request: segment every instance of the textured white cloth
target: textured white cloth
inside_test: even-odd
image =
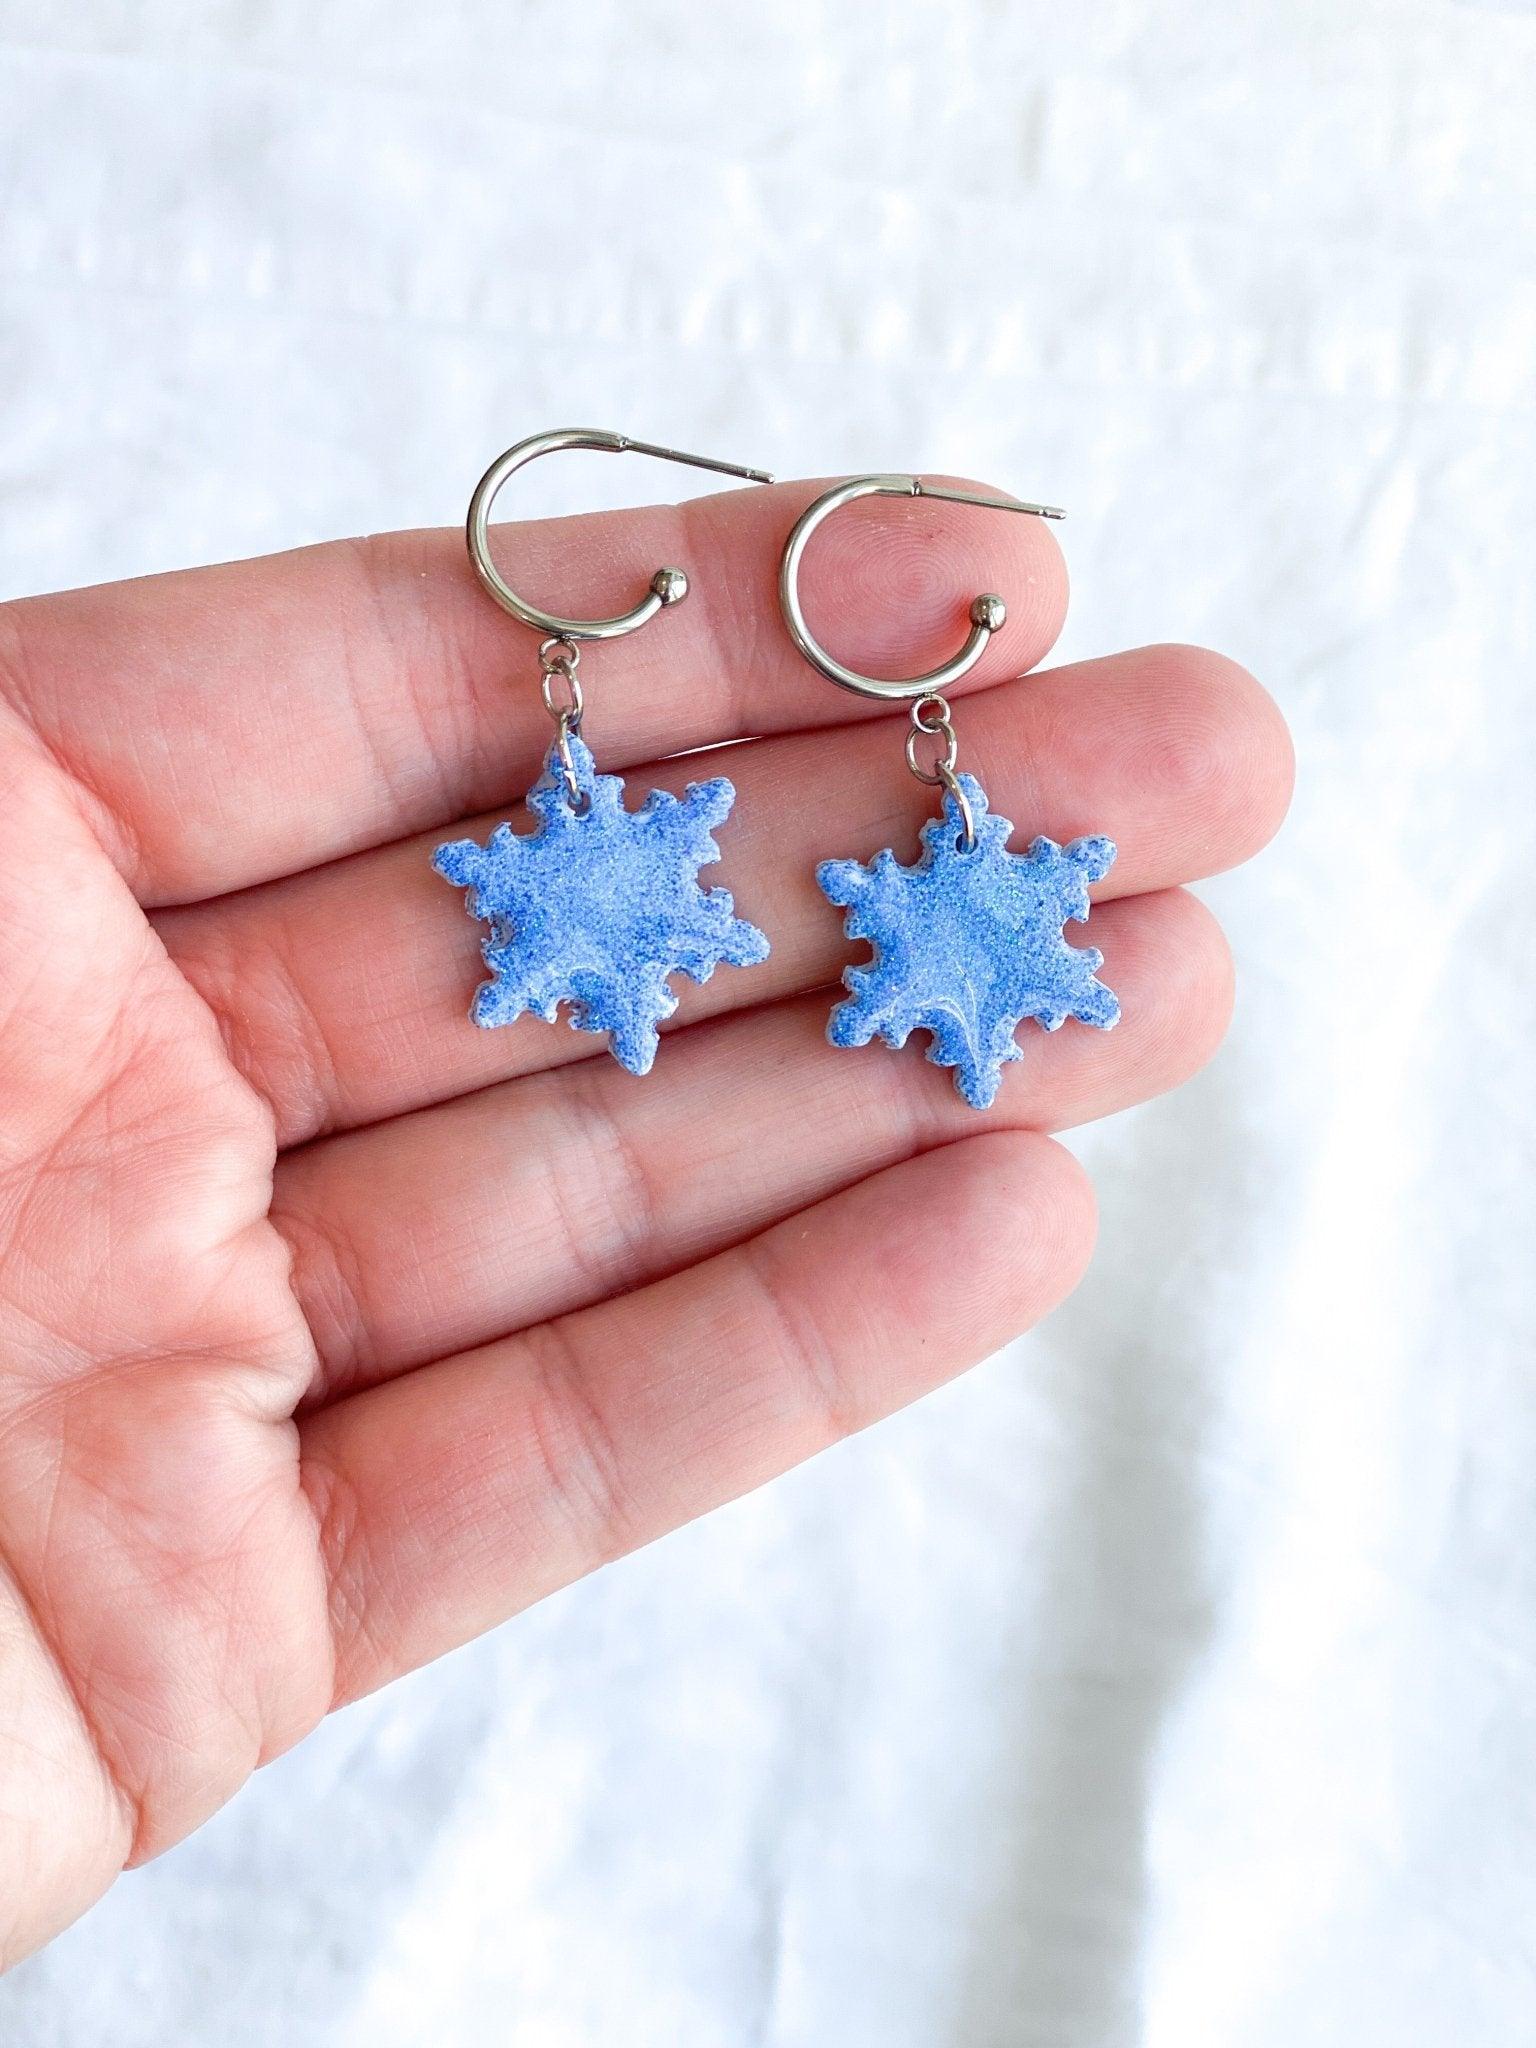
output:
[[[1210,887],[1238,953],[1242,998],[1228,1049],[1196,1085],[1080,1140],[1102,1186],[1103,1244],[1082,1292],[1041,1331],[943,1395],[337,1719],[0,1988],[0,2036],[20,2048],[607,2048],[1501,2048],[1536,2037],[1536,1469],[1532,587],[1536,16],[1528,5],[1103,0],[1100,5],[603,0],[78,0],[0,4],[0,577],[6,595],[404,523],[454,522],[485,458],[526,430],[588,420],[798,471],[944,466],[1065,503],[1076,601],[1064,653],[1189,637],[1235,653],[1274,688],[1299,733],[1301,792],[1285,837],[1251,872]],[[518,511],[665,490],[662,472],[594,460],[531,473]]]

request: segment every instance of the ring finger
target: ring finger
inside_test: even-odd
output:
[[[986,1128],[1054,1130],[1106,1114],[1181,1083],[1215,1050],[1230,1011],[1230,962],[1218,925],[1194,898],[1177,891],[1110,904],[1094,915],[1093,934],[1125,1006],[1122,1026],[1108,1037],[1073,1027],[1048,1037],[1027,1024],[1019,1033],[1025,1056],[982,1119],[960,1102],[948,1074],[924,1064],[917,1049],[838,1051],[825,1041],[826,992],[727,1017],[684,1034],[643,1090],[606,1059],[529,1077],[293,1152],[280,1164],[272,1217],[295,1251],[294,1282],[320,1350],[322,1377],[309,1396],[319,1401],[635,1287],[691,1264],[906,1157]]]

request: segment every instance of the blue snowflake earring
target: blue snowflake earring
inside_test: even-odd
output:
[[[527,803],[538,823],[526,836],[500,824],[484,846],[468,838],[438,846],[432,864],[445,879],[468,891],[468,910],[490,928],[481,950],[492,975],[477,991],[469,1015],[481,1027],[503,1026],[529,1010],[551,1022],[564,1001],[575,1029],[608,1032],[611,1054],[631,1073],[647,1073],[658,1049],[658,1024],[678,1006],[668,978],[678,971],[703,984],[721,962],[745,967],[766,959],[770,947],[761,930],[734,915],[730,893],[698,885],[698,869],[720,858],[712,833],[731,812],[735,791],[724,776],[689,785],[683,798],[654,790],[638,813],[626,810],[620,777],[600,774],[580,734],[584,702],[577,674],[581,643],[622,638],[688,595],[688,580],[681,568],[658,569],[644,598],[628,612],[598,621],[563,618],[534,607],[512,590],[490,558],[488,524],[493,500],[514,471],[541,455],[570,448],[636,452],[754,481],[771,482],[768,474],[595,430],[565,429],[534,436],[505,451],[482,477],[471,500],[467,524],[469,554],[482,585],[503,609],[544,635],[539,654],[541,693],[557,732]]]
[[[873,959],[844,973],[849,994],[831,1013],[827,1035],[836,1046],[866,1046],[875,1036],[900,1049],[915,1028],[930,1033],[929,1060],[954,1069],[957,1089],[972,1108],[987,1109],[997,1093],[1003,1065],[1023,1057],[1013,1035],[1024,1018],[1054,1032],[1069,1017],[1108,1030],[1120,1016],[1116,996],[1094,976],[1103,955],[1067,943],[1063,924],[1089,918],[1088,886],[1109,871],[1116,847],[1105,837],[1079,838],[1065,847],[1038,836],[1023,855],[1008,852],[1012,823],[992,813],[977,779],[956,772],[957,739],[943,690],[973,667],[1007,615],[1002,598],[986,593],[972,601],[967,641],[951,660],[915,680],[869,678],[837,661],[812,636],[798,598],[799,565],[812,531],[835,509],[862,496],[926,497],[1060,519],[1059,509],[931,486],[912,476],[876,475],[852,479],[819,496],[792,528],[780,565],[780,601],[786,623],[801,653],[829,680],[866,698],[912,703],[905,758],[916,779],[944,790],[940,815],[922,828],[922,857],[908,868],[887,848],[867,864],[851,859],[826,860],[817,868],[818,885],[833,904],[846,909],[845,934],[871,944]],[[930,768],[920,764],[919,748],[924,736],[940,740],[943,750]]]

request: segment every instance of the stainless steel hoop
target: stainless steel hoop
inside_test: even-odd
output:
[[[884,701],[904,701],[938,694],[976,665],[991,636],[1006,620],[1004,599],[990,592],[976,596],[970,607],[971,629],[963,646],[951,660],[918,677],[904,680],[872,678],[843,664],[822,647],[809,628],[800,601],[798,583],[801,561],[812,532],[835,510],[857,498],[872,495],[928,498],[1057,519],[1065,516],[1060,508],[999,498],[926,484],[917,476],[874,474],[850,479],[820,495],[805,511],[792,529],[781,558],[779,582],[780,607],[793,640],[807,660],[832,682],[861,696]]]
[[[755,482],[772,482],[767,472],[636,440],[604,430],[570,428],[545,432],[520,441],[497,458],[478,482],[469,505],[465,532],[469,555],[482,585],[504,610],[549,639],[571,643],[616,639],[640,628],[665,606],[683,601],[689,589],[684,570],[666,566],[655,571],[646,596],[629,610],[604,619],[584,620],[562,617],[530,604],[513,590],[491,559],[488,529],[492,506],[503,485],[519,469],[540,456],[567,449],[637,453]]]

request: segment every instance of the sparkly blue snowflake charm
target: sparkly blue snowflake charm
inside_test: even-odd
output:
[[[956,1088],[972,1107],[985,1110],[995,1098],[1004,1064],[1023,1057],[1013,1035],[1020,1020],[1031,1016],[1052,1032],[1069,1016],[1105,1030],[1119,1017],[1119,1001],[1094,975],[1103,958],[1097,950],[1068,945],[1061,927],[1089,916],[1088,885],[1109,871],[1116,849],[1106,837],[1081,838],[1064,847],[1038,837],[1023,856],[1007,851],[1011,821],[988,813],[986,798],[975,777],[957,777],[974,816],[975,844],[966,850],[960,808],[946,793],[942,814],[923,828],[921,860],[904,868],[887,848],[867,865],[848,859],[824,861],[817,870],[818,885],[833,904],[847,908],[845,932],[875,948],[872,962],[844,973],[850,996],[832,1010],[827,1033],[834,1046],[863,1046],[876,1036],[898,1049],[915,1028],[931,1033],[930,1061],[955,1068]]]
[[[482,949],[492,977],[478,988],[470,1015],[485,1028],[507,1024],[527,1010],[553,1022],[560,1002],[571,1004],[570,1023],[580,1031],[608,1031],[613,1056],[633,1074],[648,1072],[658,1047],[658,1024],[678,1006],[667,977],[678,971],[703,984],[721,962],[742,967],[762,962],[770,949],[762,931],[734,915],[730,893],[698,885],[697,870],[720,857],[711,832],[728,817],[736,792],[725,777],[689,785],[683,798],[654,790],[638,813],[625,810],[622,778],[598,773],[587,745],[572,733],[568,742],[579,805],[567,785],[555,747],[527,800],[539,826],[524,836],[502,823],[484,847],[469,839],[438,847],[432,865],[446,880],[469,891],[469,911],[491,927]]]

